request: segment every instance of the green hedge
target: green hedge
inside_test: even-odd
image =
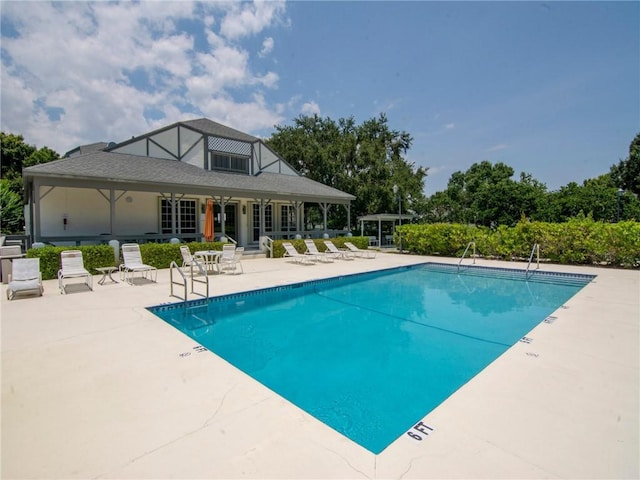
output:
[[[85,268],[92,273],[97,273],[95,267],[116,266],[113,249],[108,245],[94,245],[96,246],[62,247],[47,246],[40,248],[27,250],[27,257],[34,258],[40,258],[40,268],[44,280],[57,278],[57,273],[60,268],[60,252],[67,250],[82,250]],[[159,269],[168,268],[173,260],[179,265],[183,264],[179,248],[181,244],[155,243],[140,244],[141,253],[143,262]],[[223,242],[193,242],[187,244],[192,254],[199,250],[222,250]],[[339,237],[332,240],[338,248],[342,248],[345,241],[350,241],[360,248],[368,248],[368,237]],[[284,256],[283,240],[274,241],[274,257],[279,258]],[[296,249],[302,253],[306,250],[304,240],[291,240]],[[314,240],[320,252],[327,248],[321,239]]]
[[[274,240],[273,245],[273,258],[282,258],[285,253],[285,248],[281,245],[285,242],[290,242],[299,253],[304,253],[306,250],[306,246],[303,239],[298,240]],[[330,239],[338,249],[344,248],[344,242],[350,242],[359,248],[363,249],[367,249],[369,245],[368,237],[338,237]],[[323,252],[327,250],[326,246],[324,243],[324,239],[313,239],[319,251]]]
[[[398,243],[398,231],[402,236],[403,249],[416,254],[460,257],[469,242],[476,241],[476,253],[481,256],[506,260],[519,259],[528,259],[534,244],[539,243],[541,257],[553,262],[568,264],[587,264],[608,265],[627,268],[640,268],[640,223],[632,221],[613,223],[597,222],[590,218],[578,217],[563,223],[530,222],[522,219],[515,227],[500,226],[496,229],[456,224],[409,224],[399,227],[395,235],[395,242]]]
[[[44,280],[57,278],[58,271],[61,267],[60,262],[60,252],[67,250],[82,250],[85,268],[92,273],[96,273],[95,267],[116,266],[113,248],[108,245],[90,245],[92,246],[66,247],[58,247],[48,246],[27,250],[27,258],[40,258],[40,268]],[[168,268],[173,260],[179,265],[183,264],[179,244],[157,243],[147,243],[140,246],[143,262],[157,268]],[[205,243],[193,242],[187,244],[192,253],[198,250],[222,250],[222,242],[211,242]]]

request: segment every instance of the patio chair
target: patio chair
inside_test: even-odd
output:
[[[367,249],[367,250],[360,249],[351,242],[345,242],[344,245],[352,252],[357,256],[361,258],[369,258],[371,259],[376,257],[376,251]]]
[[[243,269],[241,261],[241,258],[244,253],[244,247],[235,247],[235,245],[229,244],[224,244],[223,247],[223,252],[219,259],[219,267],[220,271],[231,270],[235,272],[238,266],[240,267],[240,273],[243,273]]]
[[[324,244],[325,244],[329,253],[332,254],[335,258],[339,258],[345,260],[355,260],[355,253],[348,250],[341,250],[336,247],[334,243],[330,240],[324,240]]]
[[[319,251],[315,243],[312,239],[305,239],[304,242],[307,249],[305,253],[307,255],[312,255],[316,257],[319,261],[328,262],[326,263],[333,262],[333,257],[331,254],[322,252]]]
[[[201,270],[198,266],[199,264],[205,271],[205,260],[200,256],[196,255],[192,255],[187,245],[181,245],[180,250],[182,258],[182,270],[185,274],[192,271],[191,266],[196,266],[195,271],[197,272]]]
[[[310,255],[300,254],[290,242],[283,242],[282,245],[285,249],[285,253],[284,256],[292,259],[295,263],[311,265],[315,263],[313,261]]]
[[[83,255],[80,250],[68,250],[61,252],[61,268],[58,272],[58,280],[60,292],[62,294],[66,294],[66,288],[64,284],[64,279],[77,278],[84,278],[84,282],[90,290],[93,290],[93,276],[84,268]]]
[[[21,258],[12,260],[12,272],[8,277],[9,281],[6,292],[8,300],[12,300],[17,294],[30,294],[35,293],[42,297],[44,291],[41,273],[39,267],[39,258]]]
[[[132,285],[135,273],[141,273],[142,277],[156,283],[157,278],[157,269],[154,267],[143,263],[141,255],[139,244],[131,243],[133,244],[122,244],[122,251],[123,262],[120,266],[121,279]]]

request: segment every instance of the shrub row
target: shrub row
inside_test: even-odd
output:
[[[61,247],[47,246],[40,248],[35,248],[27,250],[27,258],[40,258],[40,268],[43,279],[50,279],[57,278],[58,271],[61,267],[60,262],[60,252],[67,250],[82,250],[85,268],[92,273],[97,273],[94,268],[109,266],[117,266],[113,249],[110,245],[90,245],[75,247]],[[168,268],[173,260],[179,265],[183,263],[178,244],[158,243],[147,243],[139,245],[144,263],[159,268]],[[193,242],[187,244],[192,253],[198,250],[221,250],[223,244],[219,242],[211,242],[205,243]]]
[[[108,245],[91,245],[75,247],[60,247],[48,246],[27,250],[27,258],[40,258],[40,268],[44,280],[57,278],[58,271],[61,267],[60,260],[60,252],[67,250],[82,250],[85,268],[92,273],[97,273],[95,267],[117,266],[113,249]],[[147,243],[139,245],[144,263],[160,269],[169,267],[173,260],[179,265],[183,264],[178,244],[158,243]],[[192,242],[187,244],[192,254],[199,250],[221,250],[223,242]],[[350,241],[360,248],[368,248],[368,239],[364,237],[339,237],[332,240],[338,248],[342,248],[345,241]],[[282,246],[283,240],[274,241],[274,258],[283,257],[285,251]],[[289,240],[301,254],[306,250],[303,240]],[[320,252],[327,250],[322,240],[314,240]]]
[[[402,238],[403,249],[418,254],[460,257],[470,241],[476,242],[476,252],[479,256],[508,260],[529,258],[534,244],[539,244],[541,257],[552,262],[567,264],[588,264],[607,265],[628,268],[640,268],[640,223],[632,221],[613,223],[596,222],[589,217],[578,218],[562,223],[530,222],[523,219],[515,227],[500,226],[495,229],[457,224],[410,224],[399,227]],[[397,232],[395,238],[396,245],[399,239]]]

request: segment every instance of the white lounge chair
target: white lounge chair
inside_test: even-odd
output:
[[[143,263],[141,255],[139,244],[122,244],[122,250],[123,264],[120,265],[121,279],[132,285],[135,273],[141,273],[143,279],[147,279],[153,282],[157,281],[157,269],[154,267]]]
[[[307,264],[314,264],[313,260],[310,255],[300,254],[290,242],[283,242],[282,245],[285,249],[284,257],[288,257],[293,259],[294,263]]]
[[[375,258],[376,254],[376,250],[368,250],[370,249],[365,250],[361,249],[356,246],[351,242],[345,242],[344,245],[352,252],[357,256],[363,258]]]
[[[312,239],[305,239],[304,242],[306,246],[307,250],[304,254],[315,256],[319,261],[328,262],[333,262],[333,256],[327,253],[321,252],[318,249],[315,243]]]
[[[244,253],[244,247],[237,247],[232,244],[224,244],[223,247],[223,252],[219,259],[218,265],[220,271],[230,270],[228,271],[237,271],[237,267],[240,266],[240,272],[243,273],[243,269],[241,261],[241,258]]]
[[[39,267],[39,258],[23,258],[12,260],[12,272],[8,277],[8,284],[6,292],[8,300],[12,300],[17,294],[30,294],[35,293],[42,297],[44,291],[41,274]]]
[[[64,294],[66,293],[66,288],[64,284],[64,279],[77,278],[85,278],[84,282],[90,290],[93,290],[93,276],[84,268],[83,255],[80,250],[68,250],[61,252],[61,268],[58,272],[58,280],[60,292]]]
[[[332,254],[335,258],[339,258],[345,260],[354,260],[355,256],[354,252],[347,250],[341,250],[336,247],[334,243],[330,240],[323,240],[326,246],[329,253]]]

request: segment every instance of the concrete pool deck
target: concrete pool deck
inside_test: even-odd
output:
[[[47,478],[163,479],[168,478],[326,478],[330,479],[385,478],[639,478],[640,271],[552,265],[541,265],[541,270],[593,274],[598,277],[553,314],[554,322],[540,324],[526,336],[532,341],[515,345],[423,419],[428,434],[412,431],[420,440],[404,434],[378,456],[367,451],[253,380],[147,311],[147,306],[178,301],[169,296],[169,271],[159,271],[157,284],[131,286],[123,283],[98,285],[94,276],[94,292],[80,290],[60,296],[56,280],[45,281],[45,295],[6,301],[6,285],[2,286],[1,328],[2,400],[1,475],[2,479]],[[309,266],[295,265],[282,259],[244,259],[244,275],[211,275],[211,296],[428,261],[455,263],[459,260],[381,253],[373,260],[362,259]],[[477,260],[476,265],[524,268],[522,263]]]

